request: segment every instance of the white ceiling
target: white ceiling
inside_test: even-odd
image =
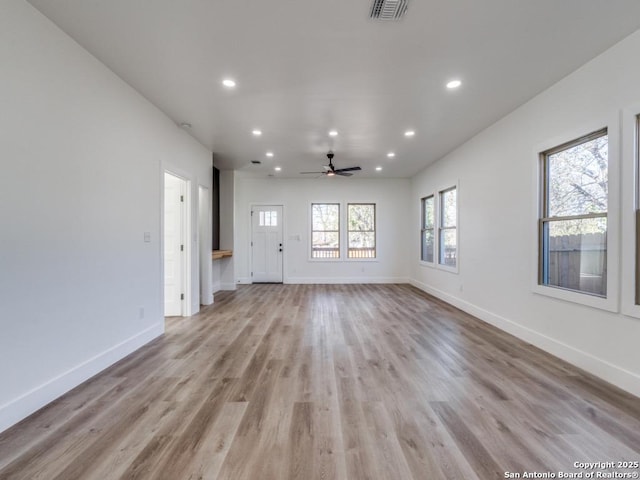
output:
[[[189,133],[214,152],[217,167],[294,178],[302,171],[322,170],[327,150],[334,149],[336,168],[360,165],[363,169],[356,177],[409,177],[640,27],[640,1],[628,0],[410,0],[407,17],[394,23],[369,20],[370,0],[108,0],[29,0],[33,5],[175,121],[192,123]],[[456,91],[447,90],[444,83],[458,77],[464,84]],[[228,76],[238,81],[235,90],[224,89],[220,82]],[[407,140],[402,132],[414,128],[416,136]],[[326,133],[335,127],[340,135],[331,139]],[[259,127],[264,134],[256,139],[250,132]],[[250,160],[262,160],[261,166],[251,165]],[[276,154],[272,159],[264,156],[269,150]],[[385,155],[390,151],[397,153],[392,160]]]

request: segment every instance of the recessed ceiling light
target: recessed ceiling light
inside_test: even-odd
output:
[[[279,166],[277,166],[273,169],[276,171],[280,171],[283,169]]]
[[[387,152],[387,157],[391,158],[395,157],[395,153],[393,152],[389,152],[388,154]]]
[[[258,129],[254,129],[252,132],[253,135],[256,136],[260,136],[262,135],[262,131]]]
[[[333,136],[337,136],[338,134],[337,130],[330,130],[328,133],[329,135],[333,137]]]
[[[447,83],[446,86],[449,89],[454,89],[460,87],[462,82],[460,80],[456,79],[454,80],[452,80]]]
[[[232,88],[236,86],[236,82],[234,80],[230,79],[224,79],[222,82],[223,85],[228,88]]]
[[[376,171],[380,171],[383,169],[381,168],[383,167],[379,166],[375,168]]]
[[[404,135],[407,137],[413,137],[415,135],[415,131],[413,130],[407,130],[409,131],[405,131]]]
[[[274,153],[272,152],[266,152],[266,156],[269,157],[273,157],[274,155]]]

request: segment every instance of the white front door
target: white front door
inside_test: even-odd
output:
[[[282,283],[283,279],[283,207],[279,205],[262,205],[252,207],[252,282]]]
[[[165,172],[164,179],[164,302],[164,316],[183,316],[185,273],[185,244],[184,231],[185,213],[184,202],[186,191],[186,181],[180,178]]]

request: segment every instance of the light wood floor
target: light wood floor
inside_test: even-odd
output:
[[[640,460],[640,400],[406,285],[252,285],[216,295],[216,304],[191,318],[168,320],[167,334],[0,435],[0,479],[34,479],[118,479],[201,479],[258,480],[305,479],[482,480],[504,478],[506,472],[580,471],[573,468],[573,462]]]

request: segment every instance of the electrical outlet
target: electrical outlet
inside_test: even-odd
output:
[[[145,311],[144,307],[139,307],[139,319],[144,319],[145,315]]]

